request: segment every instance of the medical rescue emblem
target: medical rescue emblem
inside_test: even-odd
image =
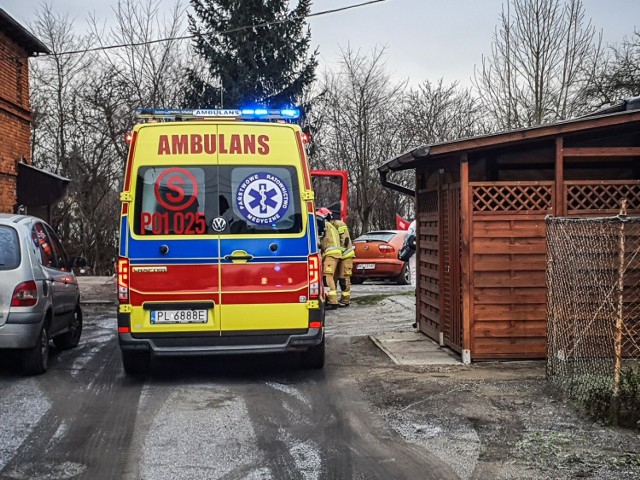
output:
[[[239,212],[250,222],[259,225],[266,225],[274,223],[283,218],[289,208],[290,200],[290,195],[286,185],[279,177],[273,174],[265,172],[259,172],[248,176],[240,183],[236,193],[236,202]]]

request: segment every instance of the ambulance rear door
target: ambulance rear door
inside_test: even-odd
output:
[[[161,124],[145,124],[138,128],[131,174],[131,194],[134,200],[125,220],[125,227],[129,232],[126,248],[129,261],[129,275],[132,334],[219,333],[221,324],[220,309],[219,233],[212,228],[212,220],[221,216],[218,191],[218,128],[215,123],[193,122],[169,122]]]
[[[303,167],[296,129],[290,125],[267,123],[230,123],[219,127],[219,134],[227,143],[227,147],[220,150],[218,172],[220,202],[229,206],[218,221],[220,230],[220,324],[222,334],[307,331],[309,318],[308,303],[309,287],[308,259],[311,247],[307,207],[301,196],[304,188]]]

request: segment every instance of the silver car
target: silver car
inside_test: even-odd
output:
[[[25,374],[40,374],[47,371],[50,339],[59,349],[69,349],[78,345],[82,330],[82,319],[78,283],[71,268],[86,266],[86,261],[83,257],[68,258],[58,238],[50,226],[39,218],[22,215],[0,214],[0,350],[11,349],[19,352]]]

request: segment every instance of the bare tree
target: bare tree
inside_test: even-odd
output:
[[[339,71],[325,73],[319,87],[320,92],[313,113],[311,123],[316,127],[317,133],[315,141],[316,153],[313,160],[317,167],[343,169],[348,170],[350,187],[350,220],[353,232],[368,231],[373,225],[389,228],[389,224],[382,225],[377,211],[385,205],[384,200],[391,193],[380,185],[376,167],[398,152],[401,142],[400,135],[401,131],[402,95],[406,84],[393,84],[383,61],[384,49],[378,48],[368,57],[348,48],[342,51]]]
[[[406,148],[414,148],[421,145],[437,143],[487,133],[489,130],[481,104],[478,98],[474,97],[470,89],[463,89],[455,82],[446,86],[441,78],[438,82],[433,83],[427,80],[414,89],[409,90],[405,99],[406,110],[404,116],[404,133],[403,140],[407,143]]]
[[[581,112],[583,105],[578,98],[588,84],[590,59],[599,57],[601,41],[590,21],[586,21],[582,0],[508,0],[502,11],[500,28],[496,30],[491,56],[483,58],[481,69],[476,70],[474,82],[487,112],[492,115],[498,129],[507,129],[544,124],[573,116]]]
[[[584,102],[594,108],[603,107],[617,102],[623,99],[640,95],[640,32],[636,31],[631,38],[624,39],[621,45],[614,45],[609,48],[603,62],[593,59],[593,68],[591,72],[589,87],[584,91]]]
[[[166,25],[159,20],[158,2],[148,0],[145,4],[126,0],[120,2],[115,10],[118,23],[109,33],[99,32],[95,21],[90,22],[90,36],[73,35],[73,24],[67,17],[56,16],[46,4],[38,14],[34,32],[54,51],[52,56],[34,59],[32,85],[34,113],[34,161],[72,179],[67,195],[53,212],[53,224],[68,241],[67,246],[72,253],[86,255],[92,273],[112,273],[116,254],[120,206],[118,196],[122,181],[127,149],[125,135],[133,125],[135,107],[178,105],[182,102],[180,81],[187,45],[181,46],[175,41],[155,43],[160,38],[179,36],[179,16],[182,11],[177,4]],[[107,49],[97,52],[67,53],[86,50],[93,42],[126,45],[118,49]]]
[[[56,14],[49,5],[43,4],[42,9],[35,12],[34,32],[51,50],[52,54],[46,57],[38,57],[31,61],[31,77],[33,85],[31,97],[31,102],[34,113],[32,144],[34,163],[48,168],[59,174],[67,174],[69,156],[69,140],[75,136],[75,124],[72,117],[79,107],[76,94],[84,82],[86,73],[93,59],[85,54],[69,55],[65,52],[81,50],[89,46],[89,38],[74,34],[73,23],[67,15]]]
[[[170,13],[162,18],[160,14],[161,0],[119,0],[114,9],[116,24],[109,29],[99,25],[95,17],[90,19],[90,29],[97,44],[101,46],[118,45],[125,45],[125,48],[109,49],[101,52],[99,58],[102,65],[109,71],[111,78],[120,85],[130,106],[145,107],[163,107],[180,105],[183,100],[184,83],[180,80],[184,75],[185,67],[190,64],[189,60],[192,55],[188,49],[188,43],[177,38],[185,35],[186,28],[182,20],[185,10],[179,1],[174,4]]]

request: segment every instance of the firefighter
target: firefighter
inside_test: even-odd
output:
[[[338,298],[335,277],[338,265],[342,257],[342,250],[340,246],[340,237],[337,230],[330,222],[330,211],[325,208],[317,210],[316,215],[324,222],[325,232],[321,239],[321,247],[323,270],[323,277],[328,289],[325,309],[332,310],[338,308]]]
[[[342,252],[342,257],[339,263],[336,275],[341,292],[339,302],[339,306],[346,307],[350,306],[351,288],[351,278],[353,267],[353,261],[355,257],[355,248],[351,240],[349,230],[345,222],[339,219],[334,219],[330,211],[329,213],[330,223],[337,229],[340,240],[340,245]]]

